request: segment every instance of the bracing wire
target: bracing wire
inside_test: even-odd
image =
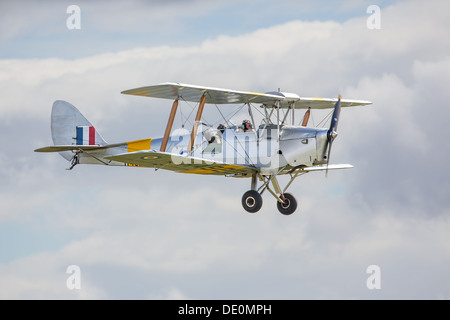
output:
[[[195,109],[195,106],[192,107],[191,104],[182,97],[179,97],[192,109],[187,117],[185,117],[185,121],[183,121],[183,117],[182,106],[180,109],[182,124],[183,129],[188,121],[190,122],[190,118]],[[190,123],[191,125],[193,124],[191,123]]]
[[[325,123],[326,122],[330,119],[332,115],[334,110],[331,111],[331,112],[320,121],[316,127],[318,127]]]

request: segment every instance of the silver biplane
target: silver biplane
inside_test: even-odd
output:
[[[337,128],[341,107],[361,106],[372,104],[368,101],[340,99],[307,98],[291,93],[280,92],[256,93],[175,83],[164,83],[156,85],[123,91],[124,94],[174,100],[163,138],[152,138],[111,144],[107,143],[90,122],[70,103],[59,100],[54,102],[51,117],[51,132],[54,145],[34,150],[38,152],[58,152],[67,160],[71,162],[71,169],[78,164],[98,164],[114,166],[150,167],[183,173],[237,177],[247,177],[251,179],[250,188],[242,197],[242,206],[247,212],[254,213],[261,209],[263,202],[261,194],[267,190],[274,196],[279,211],[285,215],[291,215],[297,208],[297,202],[294,196],[286,191],[297,177],[309,172],[351,168],[350,164],[329,164],[331,148],[337,134]],[[248,106],[248,119],[239,124],[225,118],[217,127],[202,122],[202,114],[206,104],[218,105],[231,104]],[[179,101],[199,103],[191,131],[177,130],[171,133]],[[311,109],[333,109],[329,128],[308,127]],[[299,123],[295,126],[295,113],[296,109],[306,109],[305,114]],[[282,175],[290,176],[289,182],[282,189],[277,178]],[[257,126],[252,108],[256,108],[263,117]]]

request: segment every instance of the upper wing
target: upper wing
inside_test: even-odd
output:
[[[271,103],[285,99],[277,95],[260,93],[239,91],[233,90],[199,86],[176,83],[163,83],[161,84],[132,89],[121,92],[121,93],[126,94],[150,97],[169,99],[173,100],[178,99],[193,102],[199,102],[203,94],[206,94],[206,103],[213,104],[229,104],[252,103]]]
[[[206,103],[213,104],[229,104],[252,103],[260,103],[270,107],[276,106],[278,101],[281,108],[287,108],[292,106],[296,109],[305,109],[309,108],[316,109],[320,109],[333,108],[338,99],[321,98],[301,97],[296,94],[281,92],[274,92],[262,93],[248,92],[226,89],[191,85],[187,84],[173,83],[168,82],[160,84],[122,91],[121,93],[126,94],[150,97],[169,99],[173,100],[178,99],[194,102],[199,102],[203,94],[206,94]],[[371,101],[359,100],[341,99],[341,106],[344,107],[370,105]]]
[[[306,109],[310,107],[312,109],[322,109],[333,108],[338,100],[338,99],[321,98],[299,97],[299,100],[293,103],[294,109]],[[363,106],[372,104],[372,102],[363,100],[359,100],[341,99],[341,107]]]
[[[322,109],[333,108],[338,100],[337,98],[325,98],[305,97],[301,97],[296,94],[292,93],[280,92],[268,92],[267,94],[275,95],[280,97],[280,107],[283,108],[293,107],[295,109]],[[372,102],[363,100],[359,100],[341,99],[341,107],[363,106],[372,104]],[[267,107],[276,107],[276,105],[269,103],[263,103]]]
[[[251,175],[255,170],[254,168],[227,164],[216,161],[205,160],[201,158],[189,157],[164,152],[150,151],[140,151],[136,152],[123,153],[113,156],[105,157],[105,159],[126,163],[132,166],[138,166],[149,167],[179,172],[182,173],[200,174],[213,175],[235,175],[244,176]]]

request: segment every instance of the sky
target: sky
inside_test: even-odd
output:
[[[450,172],[446,163],[450,148],[447,141],[450,93],[449,1],[265,1],[129,1],[15,1],[0,4],[0,299],[413,299],[450,299]],[[241,197],[250,187],[250,180],[173,173],[149,169],[80,165],[69,171],[69,163],[57,154],[38,154],[32,150],[52,144],[50,129],[51,106],[56,99],[71,102],[89,119],[106,140],[110,143],[162,136],[171,101],[121,95],[123,90],[170,81],[256,92],[281,90],[305,96],[338,97],[373,101],[371,106],[342,110],[339,125],[339,136],[333,145],[332,163],[353,163],[354,169],[308,174],[297,179],[290,188],[300,205],[292,216],[281,216],[271,195],[263,194],[264,205],[258,214],[247,214],[241,206]],[[68,6],[75,4],[80,10],[80,29],[68,29]],[[380,9],[376,18],[368,8],[375,4]],[[76,274],[79,288],[68,285]],[[180,127],[184,119],[177,116],[174,127]],[[369,288],[375,276],[379,288]],[[70,266],[78,266],[79,274],[72,273]],[[312,121],[319,122],[320,114],[313,114]]]

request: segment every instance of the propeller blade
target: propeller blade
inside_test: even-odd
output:
[[[336,133],[341,109],[341,95],[339,95],[339,98],[335,105],[335,106],[332,117],[330,126],[329,135],[334,132],[335,133]]]
[[[328,174],[328,168],[330,157],[332,144],[334,140],[337,136],[337,129],[341,108],[341,95],[339,95],[339,98],[335,105],[330,125],[330,128],[327,133],[327,143],[326,147],[328,147],[327,160],[327,167],[325,173],[326,178]]]
[[[328,175],[328,169],[329,161],[331,150],[332,143],[330,141],[329,145],[327,157],[327,164],[325,174],[326,179]]]

